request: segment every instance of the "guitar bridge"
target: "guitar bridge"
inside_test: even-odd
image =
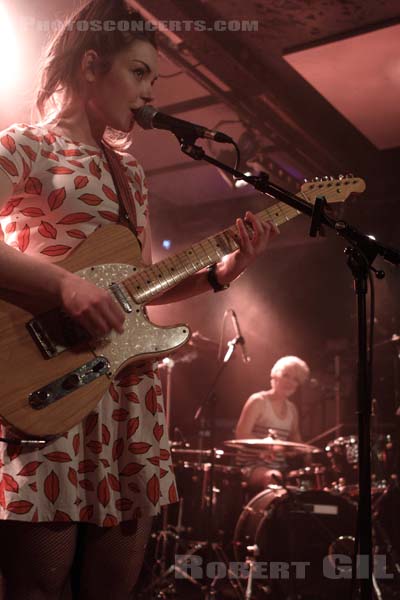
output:
[[[80,388],[87,385],[102,375],[110,375],[110,362],[103,356],[99,356],[78,368],[57,379],[45,386],[34,391],[28,396],[28,400],[31,407],[36,410],[40,410],[45,408],[51,404]]]
[[[26,326],[45,358],[53,358],[68,349],[81,343],[86,342],[90,339],[89,334],[64,312],[58,309],[55,309],[42,314],[28,322]]]

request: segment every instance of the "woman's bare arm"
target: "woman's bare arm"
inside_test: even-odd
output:
[[[49,263],[28,255],[24,254],[0,241],[0,288],[17,292],[45,300],[50,300],[59,305],[92,335],[96,337],[107,334],[112,329],[123,332],[124,313],[108,292],[55,264]],[[12,193],[12,184],[7,175],[0,171],[0,210]]]
[[[254,425],[258,418],[260,410],[260,397],[258,394],[254,394],[249,397],[245,404],[243,408],[239,419],[236,427],[235,434],[236,439],[242,439],[251,438]]]

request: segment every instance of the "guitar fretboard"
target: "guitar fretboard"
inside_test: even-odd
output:
[[[193,274],[206,267],[221,260],[226,255],[239,248],[239,239],[237,227],[235,225],[195,244],[189,248],[177,254],[138,271],[122,282],[129,294],[137,304],[148,303],[157,296],[171,288]],[[272,206],[256,214],[262,222],[270,221],[279,226],[300,214],[298,210],[287,205],[282,202],[278,202]]]

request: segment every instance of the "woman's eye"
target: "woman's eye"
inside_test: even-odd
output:
[[[140,81],[143,77],[145,73],[144,70],[140,69],[136,69],[132,71],[136,76]]]

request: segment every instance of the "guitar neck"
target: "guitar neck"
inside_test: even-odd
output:
[[[122,282],[130,295],[137,304],[146,304],[156,297],[200,270],[219,261],[226,255],[240,248],[238,243],[239,237],[237,227],[233,226],[195,244],[189,248],[173,256],[167,258],[139,271]],[[263,222],[270,221],[279,226],[302,213],[280,201],[272,206],[257,213],[257,217]]]

